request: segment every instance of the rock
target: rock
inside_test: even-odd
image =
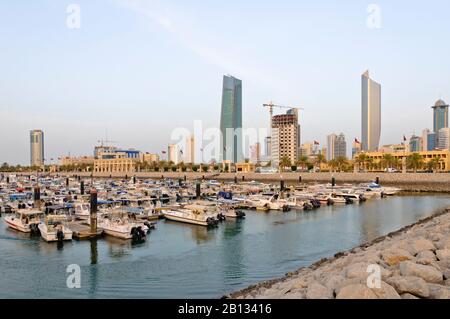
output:
[[[392,248],[382,252],[382,258],[389,266],[393,266],[398,264],[403,261],[410,260],[414,259],[414,257],[406,250],[399,248]]]
[[[404,299],[421,299],[409,293],[403,293],[405,294],[401,294],[401,298]]]
[[[347,280],[341,275],[337,275],[335,276],[331,276],[327,282],[325,284],[326,287],[334,291],[335,290],[339,287],[343,286],[341,285]]]
[[[443,270],[444,279],[450,279],[450,269],[447,268]]]
[[[292,289],[298,289],[307,288],[311,280],[309,280],[306,278],[303,277],[298,279],[293,280],[293,282],[291,286]]]
[[[373,265],[372,264],[364,262],[360,262],[349,266],[345,268],[343,272],[345,276],[349,279],[355,279],[353,278],[363,279],[367,279],[370,274],[367,270],[370,270],[369,266]],[[391,271],[387,270],[381,266],[377,265],[380,267],[382,278],[386,278],[390,276],[391,276]]]
[[[387,283],[394,287],[398,293],[402,294],[405,293],[409,293],[417,296],[426,298],[429,297],[430,293],[428,285],[422,278],[410,276],[394,276],[396,277],[391,277],[387,279]]]
[[[444,285],[448,287],[450,287],[450,279],[448,279],[444,281]]]
[[[309,285],[307,290],[306,297],[308,299],[330,299],[334,298],[332,290],[316,282],[313,282],[313,283]]]
[[[342,288],[336,297],[336,299],[378,299],[377,295],[369,288],[368,287],[361,284],[352,284],[354,285],[349,285]]]
[[[434,284],[428,284],[430,295],[429,297],[432,299],[450,299],[450,288],[445,286]]]
[[[431,266],[417,264],[410,261],[405,261],[400,264],[400,271],[402,276],[414,276],[419,277],[430,283],[441,283],[443,280],[443,275],[440,271],[435,268]]]
[[[371,288],[371,289],[379,299],[401,299],[400,295],[397,292],[392,286],[388,284],[383,281],[381,281],[381,287],[379,288]]]
[[[436,244],[436,246],[439,250],[450,249],[450,235],[446,235],[440,240]]]
[[[440,250],[437,250],[436,253],[437,258],[441,261],[448,260],[450,260],[450,249],[444,249]]]
[[[427,251],[429,250],[433,251],[437,249],[431,241],[422,237],[420,237],[416,239],[412,239],[410,242],[411,249],[413,250],[412,253],[413,254],[415,255],[423,251]]]

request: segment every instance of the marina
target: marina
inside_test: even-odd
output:
[[[450,196],[446,194],[419,194],[405,193],[394,187],[384,187],[373,182],[358,184],[293,184],[248,182],[186,181],[178,180],[90,179],[25,176],[8,176],[9,182],[1,181],[2,213],[0,227],[0,257],[3,275],[0,281],[0,298],[217,298],[261,281],[279,277],[292,270],[308,266],[319,260],[367,242],[429,216],[450,205]],[[78,264],[82,271],[80,289],[68,289],[66,285],[66,266]],[[38,224],[39,231],[25,232],[11,226],[8,222],[14,216],[23,221],[29,214],[42,217],[27,220],[28,224]],[[98,196],[95,209],[91,209],[94,196]],[[97,226],[95,231],[91,228],[93,220]],[[34,272],[16,271],[31,268]]]

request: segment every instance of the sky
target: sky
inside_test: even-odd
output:
[[[202,0],[46,0],[18,1],[0,0],[0,161],[12,164],[29,164],[29,130],[44,129],[46,158],[57,158],[64,155],[90,155],[98,141],[107,137],[121,147],[134,148],[147,152],[161,152],[170,143],[171,132],[177,128],[193,129],[194,121],[201,120],[204,128],[219,126],[223,75],[230,74],[243,81],[243,127],[268,127],[269,115],[261,104],[273,101],[282,105],[301,107],[302,142],[317,140],[324,144],[329,133],[345,133],[350,149],[353,139],[361,136],[361,74],[368,69],[373,79],[382,84],[382,131],[381,144],[400,143],[404,135],[420,134],[423,129],[432,127],[432,105],[440,98],[450,101],[450,4],[447,0],[407,1],[320,0],[316,1],[288,0],[230,0],[224,1]],[[80,28],[73,28],[73,13],[71,3],[80,9]]]

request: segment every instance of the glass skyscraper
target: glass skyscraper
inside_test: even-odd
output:
[[[222,135],[221,146],[222,160],[226,161],[230,161],[233,163],[243,162],[242,135],[242,81],[231,76],[224,76],[223,81],[222,103],[221,114],[220,127]]]
[[[369,70],[362,75],[362,137],[361,141],[362,145],[362,151],[367,151],[371,152],[376,151],[379,147],[381,132],[381,85],[369,78]]]
[[[433,114],[434,132],[437,133],[443,128],[445,128],[449,127],[448,123],[449,117],[448,111],[449,109],[449,105],[445,105],[447,104],[442,100],[438,100],[432,108],[433,108]]]

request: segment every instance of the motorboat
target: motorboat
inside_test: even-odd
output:
[[[47,215],[43,221],[38,226],[41,236],[45,241],[49,242],[64,241],[68,241],[72,240],[73,231],[66,225],[67,221],[67,217],[64,215]]]
[[[227,219],[229,218],[234,219],[240,219],[245,218],[246,214],[242,211],[237,209],[236,207],[239,203],[239,202],[231,200],[227,200],[223,199],[218,201],[218,212],[222,215]]]
[[[35,210],[29,209],[31,210],[20,210],[13,214],[5,217],[5,223],[11,228],[24,233],[38,232],[38,226],[44,218],[45,214],[41,211]]]
[[[124,239],[128,239],[141,240],[145,238],[150,230],[150,227],[144,223],[140,222],[136,219],[135,219],[127,213],[121,212],[113,212],[109,213],[103,214],[98,217],[97,227],[103,229],[105,234],[111,236],[118,238]],[[90,223],[90,220],[87,221]]]
[[[187,205],[182,208],[164,211],[164,215],[166,219],[174,221],[204,226],[215,226],[218,224],[218,220],[214,213],[209,212],[206,206],[200,205]]]

